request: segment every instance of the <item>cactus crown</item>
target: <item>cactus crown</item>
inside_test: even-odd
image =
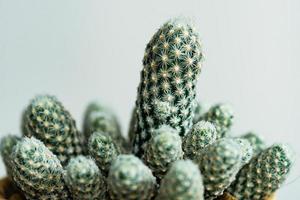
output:
[[[40,141],[34,138],[25,138],[18,142],[15,146],[11,155],[13,169],[12,167],[14,181],[17,185],[25,194],[26,198],[31,199],[67,199],[68,195],[65,185],[63,181],[63,175],[64,171],[62,166],[60,162],[54,154]]]
[[[146,200],[150,199],[154,195],[154,191],[156,182],[154,177],[151,171],[148,167],[143,164],[143,162],[136,157],[132,155],[119,155],[115,161],[114,160],[110,169],[109,174],[107,181],[109,191],[111,199],[122,200]]]
[[[282,184],[290,170],[292,162],[291,155],[288,148],[284,145],[280,144],[274,144],[274,145],[263,151],[255,157],[246,165],[241,169],[239,173],[235,182],[230,186],[228,190],[235,196],[239,199],[248,200],[259,200],[269,196],[279,188],[280,184]]]
[[[225,104],[217,104],[213,106],[203,115],[203,120],[208,121],[214,124],[216,128],[218,134],[217,137],[218,139],[227,136],[228,132],[230,129],[233,123],[233,112],[230,106]]]
[[[209,122],[203,121],[197,122],[199,123],[194,124],[191,130],[183,139],[183,148],[185,155],[185,157],[187,157],[193,160],[198,152],[201,152],[206,146],[215,142],[217,138],[217,133],[215,128],[213,124]]]
[[[78,154],[82,153],[81,145],[81,141],[79,133],[76,127],[75,121],[73,119],[70,114],[54,96],[44,95],[42,96],[38,96],[32,100],[30,104],[27,108],[23,121],[25,131],[24,135],[29,137],[32,136],[40,140],[61,160],[63,164],[66,164],[69,158]]]
[[[138,97],[136,102],[137,116],[137,128],[135,132],[134,144],[137,155],[142,155],[143,152],[142,145],[150,139],[152,131],[164,123],[178,130],[180,135],[185,135],[190,128],[192,124],[195,94],[195,86],[200,69],[200,62],[202,58],[201,47],[198,39],[198,35],[195,32],[194,28],[182,20],[171,20],[164,24],[155,34],[147,45],[143,61],[143,69],[141,73],[141,81],[138,90]]]
[[[101,174],[100,171],[93,160],[89,158],[82,156],[77,156],[79,157],[71,158],[66,168],[66,173],[64,179],[68,187],[71,192],[73,199],[82,199],[86,200],[95,199],[101,200],[100,198],[103,191],[104,183],[104,179]]]
[[[120,151],[119,147],[115,144],[110,136],[104,133],[98,132],[96,132],[90,137],[88,145],[90,155],[95,159],[96,163],[98,166],[102,171],[103,175],[107,175],[110,167],[113,160],[115,160],[120,153]]]
[[[192,161],[188,160],[180,160],[173,163],[170,169],[162,181],[157,198],[155,199],[159,200],[163,199],[164,200],[183,199],[190,200],[204,200],[204,189],[200,172],[197,166]]]
[[[146,150],[145,149],[144,159],[146,163],[153,172],[158,178],[162,178],[169,168],[172,162],[183,158],[182,143],[181,138],[176,130],[168,126],[163,126],[153,132],[156,133],[152,137],[148,142]]]

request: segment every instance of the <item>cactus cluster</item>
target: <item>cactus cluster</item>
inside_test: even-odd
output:
[[[196,100],[196,84],[201,68],[202,52],[197,32],[187,21],[176,19],[167,22],[156,32],[146,47],[136,103],[133,111],[127,138],[123,136],[116,115],[108,108],[97,102],[89,103],[83,117],[83,134],[77,129],[75,121],[56,97],[48,95],[41,95],[34,98],[22,114],[22,137],[11,135],[1,138],[0,151],[9,177],[17,188],[28,200],[45,199],[76,199],[123,200],[224,200],[228,197],[244,200],[264,200],[274,193],[285,180],[292,166],[292,155],[286,146],[277,143],[269,148],[261,137],[252,132],[234,138],[230,133],[234,116],[231,108],[226,104],[214,104],[208,109],[203,103]]]

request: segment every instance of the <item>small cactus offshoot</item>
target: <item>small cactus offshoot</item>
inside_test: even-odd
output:
[[[94,158],[96,163],[101,170],[103,174],[103,175],[107,175],[110,168],[111,164],[117,157],[121,152],[120,153],[120,148],[116,145],[110,136],[104,133],[99,132],[95,132],[90,138],[89,140],[88,147],[90,155]]]
[[[119,155],[116,160],[112,163],[107,180],[108,188],[110,196],[112,200],[146,200],[151,199],[154,195],[154,190],[156,186],[156,182],[155,178],[152,174],[151,170],[138,158],[132,155]]]
[[[68,199],[69,197],[68,191],[64,182],[63,179],[64,170],[58,158],[40,141],[32,137],[30,138],[25,137],[19,142],[15,146],[11,155],[12,163],[12,169],[13,179],[16,184],[24,193],[27,199],[44,199],[55,200]]]
[[[201,102],[197,101],[196,101],[195,103],[195,107],[194,114],[193,123],[195,124],[201,120],[204,114],[208,111],[209,107],[210,106],[206,103]]]
[[[153,172],[155,176],[161,179],[165,174],[171,165],[174,161],[182,159],[183,157],[182,143],[181,138],[176,130],[168,126],[161,126],[160,128],[155,130],[151,139],[148,141],[145,153],[144,154],[144,160],[145,162]]]
[[[197,165],[192,162],[193,161],[187,160],[179,160],[172,164],[170,169],[163,179],[157,196],[156,200],[204,200],[204,188],[201,175]]]
[[[250,133],[246,133],[245,135],[241,136],[241,138],[246,139],[251,145],[252,146],[254,155],[257,155],[258,154],[266,148],[266,145],[263,139],[258,135],[252,132],[248,132]]]
[[[86,110],[84,119],[84,123],[83,127],[86,140],[87,142],[89,138],[94,132],[103,132],[109,135],[110,135],[121,148],[127,148],[127,143],[124,137],[122,136],[119,123],[116,116],[113,113],[110,109],[103,106],[99,103],[97,102],[93,102],[88,105],[88,106]]]
[[[260,200],[266,198],[278,189],[285,179],[290,170],[292,164],[292,160],[291,155],[288,148],[284,145],[280,144],[276,144],[264,150],[250,161],[250,162],[241,169],[237,176],[237,179],[231,185],[228,190],[232,194],[237,198],[243,200]]]
[[[65,182],[69,189],[74,200],[89,200],[93,199],[98,200],[102,200],[101,198],[105,190],[104,183],[104,179],[99,169],[93,160],[89,158],[83,156],[79,156],[71,159],[66,167],[66,173],[64,177]]]
[[[196,154],[201,152],[205,147],[215,142],[217,138],[217,133],[215,127],[212,123],[204,121],[199,121],[198,123],[194,124],[191,130],[183,139],[183,148],[185,155],[185,157],[189,158],[192,160],[195,158]]]
[[[7,174],[9,178],[12,178],[12,173],[11,168],[13,167],[11,163],[11,154],[15,145],[21,140],[21,138],[17,136],[13,135],[7,135],[1,139],[0,147],[0,151],[3,161],[5,165]]]
[[[205,148],[205,151],[202,151],[200,155],[198,153],[195,161],[199,166],[199,168],[203,176],[203,180],[205,189],[205,199],[210,200],[222,195],[224,191],[230,184],[233,181],[241,166],[242,158],[243,154],[241,151],[241,147],[239,142],[234,139],[229,138],[225,138],[219,140]]]
[[[56,98],[56,97],[47,95],[43,95],[35,97],[27,108],[25,114],[23,118],[24,135],[29,137],[33,136],[38,139],[42,141],[47,147],[51,151],[61,160],[62,164],[67,164],[68,159],[74,156],[78,155],[82,153],[81,138],[79,131],[76,129],[76,125],[74,120],[70,114]]]
[[[229,105],[223,104],[217,104],[213,106],[203,115],[202,120],[208,121],[214,124],[218,133],[217,138],[222,138],[228,135],[228,131],[229,131],[233,123],[233,119],[234,117],[232,109]]]

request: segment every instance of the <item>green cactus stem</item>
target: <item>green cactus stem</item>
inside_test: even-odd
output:
[[[33,137],[29,138],[25,137],[19,142],[15,146],[11,155],[12,161],[12,169],[13,179],[15,183],[22,191],[27,199],[47,199],[52,200],[69,199],[68,191],[63,180],[63,176],[64,172],[63,168],[59,160],[42,142],[38,140]]]
[[[202,118],[204,114],[208,111],[209,107],[210,106],[206,103],[201,102],[197,101],[195,101],[195,105],[196,103],[194,113],[193,123],[195,124],[200,121],[201,121]]]
[[[195,87],[201,68],[200,62],[202,58],[201,46],[197,34],[192,26],[182,19],[175,19],[167,22],[157,31],[147,45],[143,61],[143,69],[141,73],[141,80],[138,89],[138,95],[136,103],[137,115],[137,123],[134,140],[134,153],[139,156],[143,156],[143,144],[147,142],[151,137],[152,131],[163,124],[169,125],[177,130],[182,137],[188,132],[192,125],[194,111]],[[156,110],[162,110],[162,115],[158,114]]]
[[[204,188],[202,180],[202,177],[198,168],[192,161],[188,160],[179,160],[172,164],[171,168],[162,180],[158,195],[155,200],[204,200]]]
[[[265,198],[269,196],[276,191],[285,180],[289,172],[292,165],[292,160],[291,155],[288,148],[284,145],[280,144],[274,144],[274,145],[264,150],[259,154],[251,159],[251,161],[240,170],[234,183],[232,183],[228,190],[232,194],[237,198],[243,200],[260,200]]]
[[[233,123],[233,119],[234,117],[232,109],[229,105],[223,104],[217,104],[213,106],[203,115],[202,120],[208,121],[214,124],[216,128],[218,135],[217,134],[217,139],[219,139],[227,136],[231,127]]]
[[[7,135],[1,139],[0,147],[0,151],[6,170],[7,174],[9,178],[12,178],[12,173],[11,169],[12,167],[11,160],[11,156],[10,156],[14,147],[21,139],[21,138],[15,135]]]
[[[246,139],[252,146],[254,155],[257,155],[258,154],[265,149],[266,149],[266,145],[262,137],[252,132],[248,132],[250,133],[246,133],[245,135],[241,136],[241,138]]]
[[[90,138],[89,140],[88,147],[90,155],[94,158],[97,165],[101,170],[103,175],[107,176],[110,167],[113,160],[115,160],[120,153],[120,148],[115,144],[110,136],[102,132],[95,132]]]
[[[109,192],[110,196],[112,200],[148,200],[152,198],[154,194],[154,190],[156,186],[156,182],[155,178],[152,174],[151,170],[145,165],[144,165],[142,161],[136,157],[132,155],[119,155],[116,160],[112,163],[107,180]]]
[[[215,142],[217,138],[217,134],[216,129],[212,123],[204,121],[199,121],[198,123],[194,124],[191,130],[183,139],[183,147],[185,158],[188,158],[192,160],[195,158],[196,154],[200,152],[207,146]]]
[[[82,156],[78,156],[71,159],[66,167],[66,173],[64,179],[69,189],[74,200],[102,200],[101,197],[105,191],[104,182],[104,178],[101,174],[100,170],[92,159]]]
[[[119,123],[116,116],[109,108],[105,107],[99,103],[97,102],[93,102],[88,105],[88,106],[85,112],[83,130],[84,128],[84,133],[86,141],[87,142],[92,134],[95,132],[103,132],[109,134],[112,138],[119,145],[124,149],[128,149],[128,145],[126,139],[122,136]]]
[[[241,151],[241,147],[240,142],[235,139],[227,138],[223,138],[208,146],[199,154],[197,154],[195,161],[198,165],[202,175],[205,188],[205,200],[211,200],[223,194],[224,190],[231,184],[242,165],[243,152]]]
[[[44,95],[42,96],[38,96],[32,100],[29,106],[27,107],[25,115],[23,118],[24,135],[29,137],[33,136],[38,139],[42,141],[47,147],[51,151],[59,158],[63,165],[67,164],[68,159],[82,153],[82,138],[79,132],[76,128],[76,125],[74,120],[70,114],[54,96]]]
[[[165,175],[172,163],[183,158],[182,142],[180,137],[177,131],[169,126],[161,126],[160,128],[155,130],[152,137],[148,142],[143,158],[145,162],[149,167],[152,171],[154,175],[160,179]]]

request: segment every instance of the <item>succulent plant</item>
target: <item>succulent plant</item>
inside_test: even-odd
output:
[[[13,148],[21,139],[21,138],[15,135],[7,135],[1,139],[0,147],[0,151],[3,161],[5,165],[6,171],[9,178],[12,178],[12,173],[11,169],[12,167],[11,160],[11,156],[10,156],[12,152]]]
[[[154,175],[160,179],[164,176],[172,163],[183,158],[182,142],[180,137],[177,131],[169,126],[162,126],[154,131],[152,138],[148,141],[147,146],[145,150],[143,158],[145,162],[149,167],[152,171]]]
[[[177,130],[182,137],[188,132],[192,125],[194,109],[195,91],[195,87],[201,68],[200,62],[202,58],[201,46],[194,28],[188,23],[181,19],[167,21],[154,35],[147,45],[144,56],[143,63],[143,69],[141,73],[141,80],[138,89],[138,95],[136,103],[137,117],[137,123],[134,140],[134,153],[140,157],[143,153],[143,144],[147,142],[151,137],[151,132],[163,124],[169,125]],[[157,113],[157,109],[162,110],[162,116]]]
[[[182,144],[184,152],[184,156],[192,160],[195,158],[196,154],[200,152],[207,146],[215,142],[217,138],[217,134],[216,129],[212,123],[204,121],[200,121],[193,125],[193,126],[191,130],[188,134],[184,136],[183,140],[183,144]]]
[[[200,101],[195,101],[195,107],[194,114],[193,123],[195,124],[200,121],[201,121],[202,118],[204,114],[208,111],[209,107],[207,103],[199,102]]]
[[[195,161],[198,165],[200,170],[203,177],[203,181],[205,188],[205,199],[210,200],[222,195],[224,191],[230,184],[235,178],[235,177],[242,165],[243,152],[241,152],[241,147],[240,142],[235,139],[227,138],[223,138],[208,146],[199,154],[197,154]]]
[[[229,105],[223,104],[217,104],[213,106],[203,115],[202,120],[204,120],[213,123],[215,126],[218,134],[217,135],[217,139],[225,137],[228,135],[228,131],[229,131],[233,123],[233,119],[234,117],[232,109]]]
[[[162,180],[158,195],[155,200],[204,200],[204,188],[201,175],[199,170],[196,164],[189,160],[180,160],[175,162],[174,162],[168,172]]]
[[[269,196],[279,188],[279,186],[285,181],[286,177],[289,172],[292,165],[292,160],[291,155],[288,149],[285,145],[279,144],[274,144],[274,145],[264,150],[259,154],[253,158],[250,162],[241,169],[237,176],[237,178],[231,185],[228,190],[231,193],[237,198],[243,200],[260,200],[265,198]]]
[[[136,107],[134,107],[134,109],[132,111],[130,121],[128,133],[128,136],[130,144],[129,144],[131,148],[133,146],[132,142],[133,142],[135,134],[135,131],[137,127],[137,116]]]
[[[101,170],[103,175],[107,176],[110,167],[113,160],[115,160],[120,153],[120,148],[115,144],[110,136],[102,132],[95,132],[90,138],[89,140],[88,147],[90,155],[94,158],[97,165]]]
[[[89,199],[101,200],[103,193],[105,193],[104,177],[101,174],[100,170],[92,159],[84,156],[79,156],[71,158],[66,168],[66,173],[64,177],[65,182],[69,189],[74,200],[91,200]]]
[[[63,179],[64,170],[59,160],[42,142],[38,140],[33,137],[29,138],[25,137],[19,142],[15,146],[11,154],[12,168],[13,179],[16,184],[22,191],[27,199],[47,199],[51,200],[56,199],[68,199],[69,197],[68,191],[64,182]]]
[[[155,178],[152,174],[151,170],[145,165],[143,163],[140,159],[132,155],[119,155],[116,160],[114,160],[110,169],[108,178],[107,179],[108,187],[110,196],[112,200],[147,200],[152,198],[154,194],[154,190],[156,186],[156,182]]]
[[[23,118],[24,135],[28,137],[33,136],[43,142],[51,152],[58,156],[63,165],[67,164],[68,159],[74,156],[81,154],[82,150],[82,138],[79,132],[76,128],[76,125],[74,120],[70,114],[63,106],[54,96],[46,95],[41,95],[43,96],[38,96],[32,100],[30,104],[27,108],[25,114]]]
[[[245,135],[241,136],[241,138],[246,139],[251,145],[253,149],[253,154],[256,155],[258,154],[266,148],[266,145],[263,139],[258,135],[252,132],[248,132],[250,133],[246,133]]]
[[[86,140],[87,143],[88,141],[90,136],[95,132],[103,132],[110,135],[115,142],[123,148],[126,149],[128,145],[124,137],[122,136],[119,123],[116,116],[113,113],[109,108],[105,107],[99,103],[97,102],[93,102],[88,105],[88,106],[85,113],[84,120],[84,126],[83,124],[84,133]]]

